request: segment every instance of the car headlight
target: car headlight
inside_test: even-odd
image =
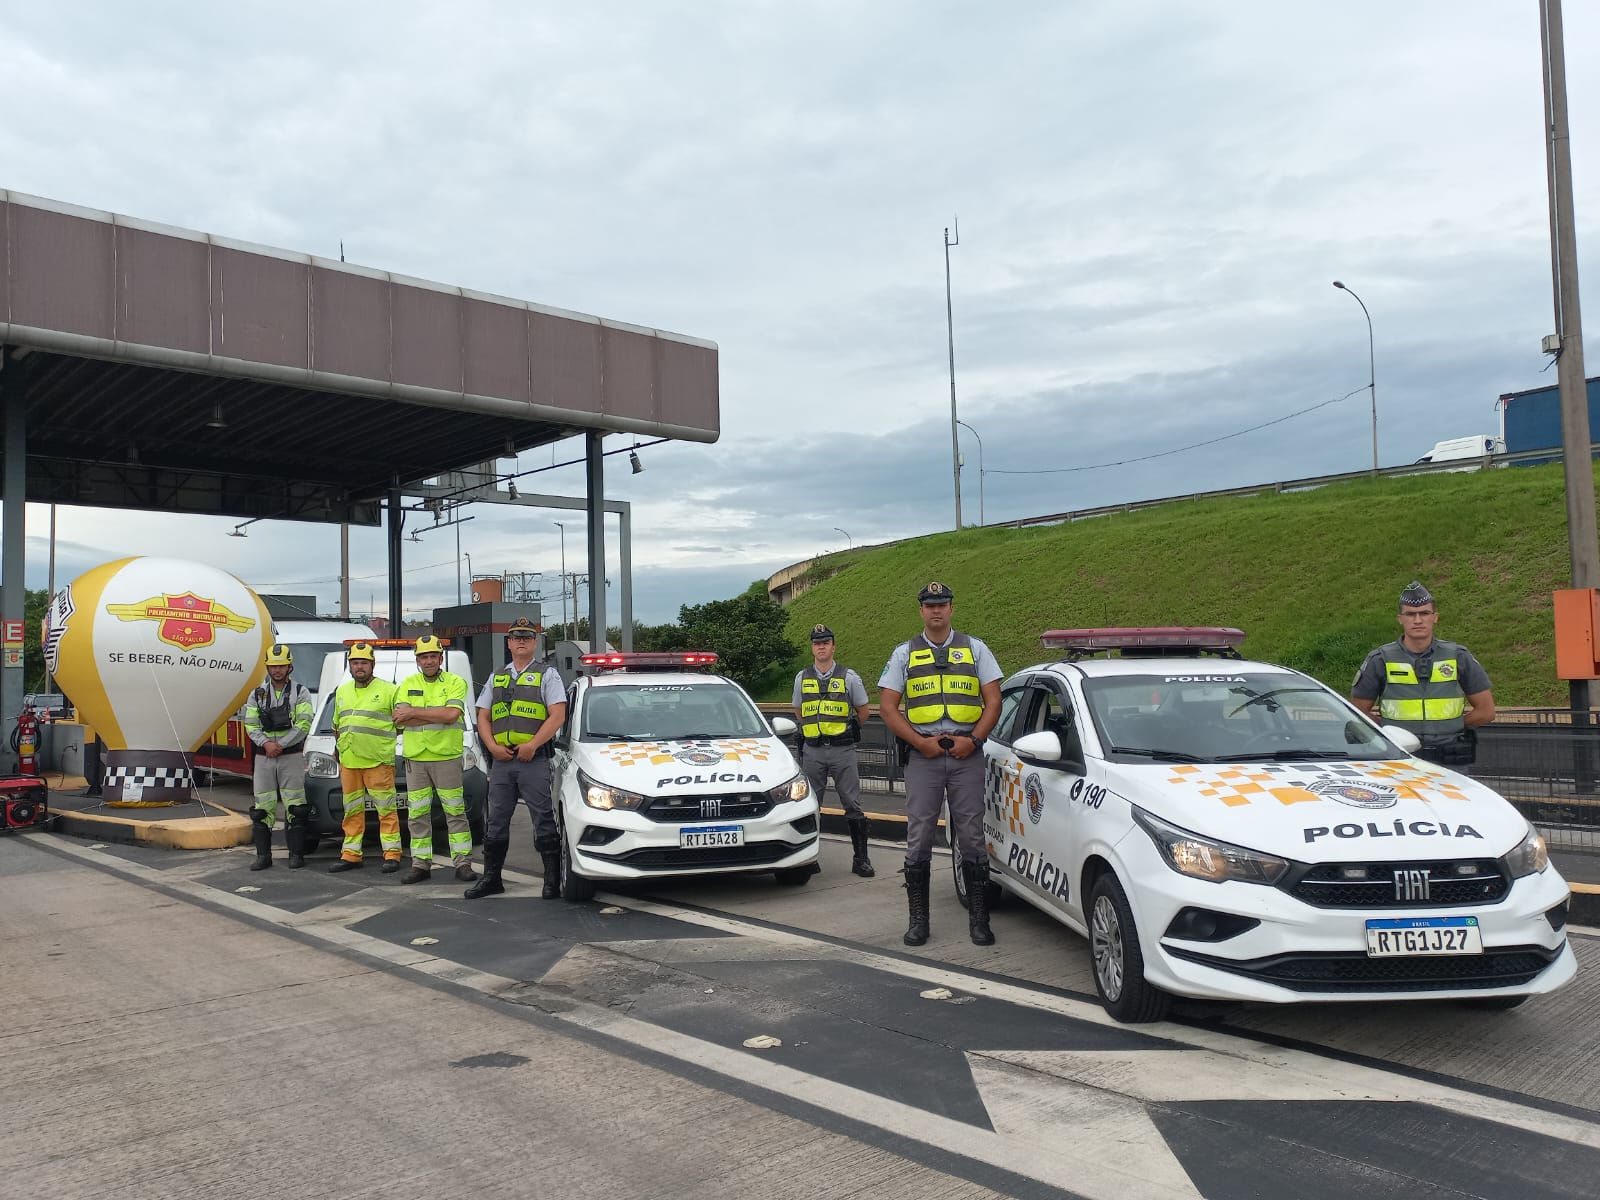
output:
[[[307,776],[319,778],[338,778],[340,774],[339,764],[335,756],[320,752],[313,751],[306,754],[305,765],[305,772]]]
[[[1268,885],[1274,884],[1286,874],[1290,865],[1287,860],[1214,839],[1203,837],[1168,823],[1139,808],[1133,807],[1133,818],[1151,837],[1169,866],[1179,874],[1218,883],[1231,880]]]
[[[784,803],[808,799],[812,793],[808,782],[804,775],[797,775],[790,780],[769,790],[767,794],[775,803]]]
[[[577,775],[580,792],[585,804],[592,808],[608,811],[616,809],[636,810],[643,802],[644,796],[597,782],[580,771]]]
[[[1542,872],[1549,864],[1549,855],[1545,841],[1541,834],[1530,826],[1527,834],[1520,844],[1505,856],[1505,863],[1513,879]]]

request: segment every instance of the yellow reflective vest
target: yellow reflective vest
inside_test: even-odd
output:
[[[982,718],[981,684],[970,637],[955,631],[947,647],[934,647],[921,633],[911,640],[906,676],[905,715],[912,725],[930,725],[944,718],[971,728]]]
[[[461,757],[464,747],[464,729],[459,715],[454,722],[404,726],[402,734],[402,753],[405,758],[420,761],[443,761]],[[466,680],[448,671],[441,671],[431,682],[419,671],[399,684],[395,699],[397,703],[406,703],[415,708],[449,707],[460,714],[467,710],[468,688]]]
[[[519,745],[532,739],[549,715],[543,700],[543,669],[533,666],[519,673],[514,673],[514,668],[510,665],[493,676],[490,715],[493,741],[508,747]]]
[[[847,697],[847,670],[836,663],[831,675],[825,679],[819,675],[813,663],[802,671],[800,680],[801,704],[800,709],[802,737],[813,742],[822,737],[835,737],[847,733],[851,708]]]
[[[347,679],[336,691],[334,701],[334,724],[340,765],[356,768],[370,768],[394,763],[396,730],[392,720],[392,711],[396,696],[395,684],[374,677],[364,688]]]
[[[1436,639],[1433,644],[1433,656],[1428,678],[1419,679],[1414,658],[1397,641],[1381,647],[1384,661],[1385,679],[1379,702],[1379,713],[1385,721],[1402,727],[1422,738],[1425,744],[1434,744],[1452,738],[1465,727],[1466,698],[1459,680],[1458,647]]]

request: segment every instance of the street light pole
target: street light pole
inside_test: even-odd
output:
[[[975,429],[964,421],[960,421],[956,423],[973,434],[978,443],[980,467],[980,527],[985,526],[984,491],[984,480],[985,476],[982,439]]]
[[[553,522],[561,532],[561,554],[562,588],[561,592],[563,640],[571,640],[566,638],[566,589],[567,583],[565,563],[564,540],[564,524],[560,522]]]
[[[947,310],[947,330],[949,361],[951,419],[952,454],[955,506],[955,528],[958,532],[962,527],[962,514],[960,468],[957,428],[957,413],[953,342],[953,316],[949,249],[959,244],[959,221],[955,220],[956,235],[953,241],[948,226],[944,231],[944,246]]]
[[[1369,312],[1359,296],[1340,281],[1335,280],[1333,286],[1346,292],[1356,299],[1366,317],[1369,330],[1369,390],[1371,398],[1372,449],[1373,455],[1372,471],[1375,476],[1379,468],[1377,419],[1375,393],[1375,360],[1372,324]]]
[[[853,548],[853,542],[848,533],[843,529],[839,527],[832,527],[838,532],[847,537],[847,548]]]

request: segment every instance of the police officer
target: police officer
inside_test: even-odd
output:
[[[954,846],[959,856],[969,899],[969,932],[974,945],[991,945],[994,941],[988,918],[988,856],[983,828],[985,765],[982,744],[999,717],[1001,668],[984,643],[951,628],[954,595],[949,587],[935,580],[918,592],[923,632],[895,649],[879,680],[881,718],[910,751],[905,767],[908,827],[905,872],[910,923],[902,941],[916,947],[927,942],[931,848],[940,807],[948,801]]]
[[[855,747],[869,713],[867,690],[855,670],[836,664],[834,633],[824,624],[816,624],[810,634],[814,663],[796,674],[792,700],[800,720],[803,743],[802,768],[820,805],[824,798],[830,774],[845,811],[853,849],[853,873],[870,878],[876,875],[868,854],[868,822],[860,801],[860,781]]]
[[[478,878],[471,865],[472,841],[464,794],[463,756],[468,684],[461,676],[443,670],[444,646],[436,636],[426,635],[415,641],[415,655],[419,671],[398,684],[393,722],[401,731],[407,786],[412,866],[401,879],[403,885],[430,879],[433,854],[432,805],[436,796],[445,814],[450,852],[457,879],[471,882]]]
[[[492,759],[484,846],[485,874],[463,894],[468,900],[504,893],[501,875],[509,847],[511,818],[519,799],[527,804],[534,827],[534,842],[543,864],[542,899],[559,897],[560,843],[552,812],[550,767],[551,743],[565,721],[567,706],[565,687],[553,664],[534,665],[539,629],[528,617],[518,617],[506,632],[511,661],[487,682],[477,698],[477,728]]]
[[[1400,594],[1398,616],[1402,638],[1370,651],[1352,685],[1352,704],[1370,715],[1376,710],[1384,723],[1396,725],[1418,735],[1423,745],[1417,756],[1446,766],[1465,769],[1475,759],[1476,728],[1493,720],[1495,711],[1490,678],[1478,660],[1462,645],[1435,639],[1434,630],[1438,617],[1435,599],[1421,583],[1414,581]]]
[[[384,874],[399,870],[402,855],[395,783],[395,728],[393,714],[396,691],[394,683],[374,678],[375,654],[372,644],[361,642],[350,645],[346,663],[351,678],[339,685],[334,698],[334,724],[343,798],[343,841],[340,860],[328,868],[333,874],[362,867],[366,801],[370,798],[378,815]]]
[[[242,723],[255,748],[253,778],[252,835],[256,856],[251,871],[271,868],[272,829],[280,801],[285,815],[285,837],[290,868],[303,868],[308,818],[303,750],[314,717],[311,696],[307,688],[290,679],[293,659],[289,646],[275,643],[264,658],[268,679],[250,693]]]

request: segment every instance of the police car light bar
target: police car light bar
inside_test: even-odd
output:
[[[622,652],[618,653],[594,653],[582,655],[581,661],[585,666],[607,669],[631,669],[664,668],[683,666],[708,666],[718,662],[718,654],[708,652]]]
[[[1238,649],[1247,635],[1239,629],[1228,627],[1103,627],[1093,628],[1052,630],[1041,633],[1041,642],[1046,648],[1067,651],[1070,658],[1108,651],[1131,651],[1135,654],[1188,651],[1197,654],[1211,653],[1231,657],[1239,657]]]
[[[399,648],[414,649],[417,639],[394,639],[358,638],[356,639],[347,639],[342,643],[347,649],[352,646],[363,644],[376,648]],[[451,640],[447,638],[440,638],[440,644],[446,647],[451,646]]]

